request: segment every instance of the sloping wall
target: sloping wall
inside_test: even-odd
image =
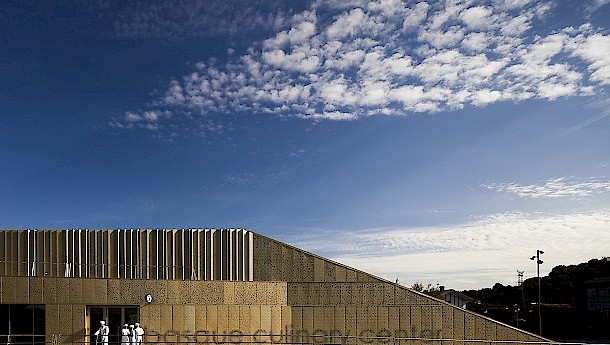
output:
[[[253,233],[253,280],[258,281],[277,281],[300,282],[379,282],[384,280],[362,271],[324,258],[262,235]]]
[[[320,341],[343,344],[396,342],[420,339],[443,339],[443,344],[450,343],[459,344],[484,341],[501,342],[550,342],[549,340],[504,324],[386,280],[313,254],[261,235],[254,234],[254,277],[255,281],[278,280],[287,281],[287,304],[292,307],[292,329],[301,331],[299,342]]]

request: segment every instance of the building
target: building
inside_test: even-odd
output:
[[[0,230],[0,316],[0,344],[29,343],[82,344],[95,341],[94,333],[102,319],[110,325],[111,343],[117,342],[120,324],[140,322],[147,332],[143,341],[158,343],[233,343],[366,344],[422,344],[433,340],[445,344],[551,342],[537,336],[503,324],[394,283],[249,231],[237,229],[129,230]]]
[[[440,286],[438,290],[427,292],[428,295],[435,297],[463,309],[467,309],[468,304],[475,303],[475,299],[460,292],[452,289],[445,290],[444,286]]]
[[[589,312],[598,312],[605,313],[606,315],[610,314],[610,277],[605,277],[588,280],[584,283],[587,288],[587,306]]]

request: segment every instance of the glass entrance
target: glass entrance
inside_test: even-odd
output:
[[[89,341],[91,345],[95,345],[96,341],[96,336],[93,334],[98,330],[101,320],[105,320],[110,329],[109,340],[109,344],[120,344],[120,331],[123,324],[133,324],[139,321],[139,306],[88,306],[86,316],[87,316],[86,325],[87,333],[90,337]]]

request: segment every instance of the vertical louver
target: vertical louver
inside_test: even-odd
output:
[[[253,236],[251,232],[239,229],[225,229],[135,230],[131,229],[119,230],[82,230],[0,230],[0,276],[41,276],[95,278],[146,279],[215,280],[253,281]]]

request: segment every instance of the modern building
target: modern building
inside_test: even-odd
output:
[[[129,230],[0,230],[0,344],[30,343],[81,344],[97,341],[92,335],[98,328],[100,320],[105,320],[110,328],[110,343],[117,343],[120,325],[139,321],[146,332],[144,341],[152,343],[271,343],[294,344],[441,344],[546,343],[550,341],[479,315],[389,281],[249,231],[238,229]]]

